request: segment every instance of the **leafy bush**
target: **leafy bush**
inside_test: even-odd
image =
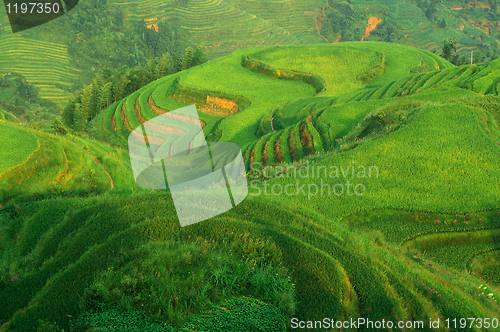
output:
[[[269,302],[287,316],[293,314],[294,302],[294,288],[289,279],[281,277],[270,265],[261,265],[253,266],[241,260],[235,252],[217,250],[215,246],[207,243],[183,244],[167,241],[163,242],[151,242],[120,258],[117,264],[101,274],[85,292],[81,306],[82,311],[96,311],[103,305],[117,304],[122,310],[139,310],[148,316],[169,324],[182,325],[190,315],[198,315],[209,311],[211,306],[234,296],[246,295],[257,296],[261,299]]]

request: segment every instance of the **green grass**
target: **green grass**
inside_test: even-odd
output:
[[[12,169],[13,169],[23,164],[30,159],[40,146],[39,141],[36,136],[32,134],[28,131],[20,127],[5,121],[0,121],[0,145],[3,147],[0,150],[0,176]]]
[[[252,56],[259,60],[269,64],[276,68],[283,69],[290,69],[310,73],[319,74],[325,81],[327,85],[326,90],[320,95],[338,95],[358,89],[364,86],[364,84],[356,80],[357,76],[369,70],[378,64],[379,55],[376,51],[365,52],[342,45],[342,46],[333,47],[330,45],[316,45],[312,47],[308,46],[286,47],[287,48],[280,47],[270,48],[263,51],[254,53]]]
[[[265,302],[284,313],[293,308],[284,305],[290,302],[268,290],[287,284],[289,275],[295,285],[297,304],[295,315],[301,319],[319,319],[325,312],[331,317],[347,317],[350,313],[372,319],[387,317],[400,320],[405,314],[406,301],[413,301],[406,295],[402,304],[388,292],[395,286],[400,294],[413,294],[413,300],[433,310],[420,312],[425,318],[432,317],[434,309],[447,310],[454,308],[461,314],[472,311],[476,314],[495,315],[494,307],[474,297],[478,280],[448,271],[431,273],[401,253],[385,246],[376,246],[364,233],[356,233],[339,223],[307,210],[301,211],[261,197],[250,197],[237,208],[211,220],[181,229],[171,211],[173,204],[168,194],[143,192],[132,195],[116,195],[92,198],[58,199],[26,205],[16,210],[13,206],[4,211],[3,222],[10,228],[2,235],[13,239],[16,264],[9,258],[4,261],[1,271],[8,280],[0,293],[7,301],[1,303],[2,311],[12,327],[22,331],[30,329],[33,318],[42,318],[66,328],[70,320],[67,314],[77,317],[82,303],[87,306],[101,302],[119,305],[124,316],[133,313],[122,309],[137,310],[145,303],[151,310],[176,299],[180,312],[187,307],[191,312],[204,311],[202,299],[210,299],[211,303],[222,305],[224,297],[258,292]],[[167,306],[162,315],[170,315],[169,325],[177,319],[202,324],[210,319],[177,313]],[[417,278],[446,295],[448,300],[463,302],[463,306],[448,304],[438,298],[427,297],[426,289],[419,286]],[[359,302],[359,308],[350,308],[341,302],[349,293]],[[280,277],[274,277],[258,267],[271,262]],[[101,315],[103,323],[106,311],[81,316],[91,320]],[[387,280],[378,270],[391,267],[390,275],[394,278]],[[450,273],[461,286],[441,286],[445,282],[450,282]],[[9,261],[11,269],[6,272],[4,268]],[[350,293],[349,287],[357,289],[355,294]],[[172,289],[170,280],[179,286]],[[190,300],[189,291],[197,294]],[[247,284],[244,288],[237,287],[239,283]],[[410,281],[401,284],[405,277]],[[166,318],[159,318],[162,325]]]

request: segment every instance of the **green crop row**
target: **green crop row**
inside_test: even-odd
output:
[[[301,72],[296,71],[288,69],[280,69],[274,68],[267,64],[266,64],[248,56],[244,56],[240,64],[245,68],[254,72],[265,75],[280,79],[288,80],[292,80],[296,81],[303,82],[310,85],[315,88],[316,92],[319,93],[326,89],[326,83],[319,75]]]
[[[141,94],[142,90],[138,90],[132,94],[127,97],[125,101],[126,116],[126,120],[133,131],[134,129],[140,126],[135,109],[135,103],[140,94]]]
[[[291,156],[294,161],[298,161],[299,160],[305,156],[302,145],[301,138],[301,127],[300,123],[298,123],[294,126],[293,126],[288,139],[288,144]]]

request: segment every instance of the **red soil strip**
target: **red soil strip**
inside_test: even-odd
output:
[[[133,130],[128,122],[126,115],[126,106],[124,101],[120,114],[121,113],[122,122],[124,123],[129,130],[130,131],[132,132]]]
[[[197,104],[188,96],[183,96],[181,91],[180,95],[176,93],[172,96],[170,98],[177,101],[186,103],[191,104],[195,104],[198,106],[199,110],[205,113],[218,116],[226,117],[234,114],[239,111],[238,107],[236,105],[232,100],[215,97],[207,96],[207,101],[203,104]],[[214,104],[222,108],[222,110],[215,108]],[[231,104],[231,109],[227,108]]]
[[[185,134],[186,132],[182,130],[175,128],[165,126],[161,125],[157,125],[150,123],[147,124],[148,128],[149,128],[157,132],[170,135],[174,135],[181,136]]]
[[[196,119],[176,113],[171,113],[169,112],[164,115],[170,118],[178,120],[182,122],[190,124],[196,126],[200,128],[203,128],[203,124],[202,126],[199,121]]]
[[[301,142],[302,145],[305,151],[303,151],[307,154],[311,154],[315,151],[314,150],[312,139],[307,129],[306,122],[304,122],[301,126],[300,130]]]
[[[284,161],[282,154],[280,143],[280,140],[281,134],[280,137],[278,137],[274,145],[275,157],[275,161],[278,163],[280,163]]]
[[[464,46],[459,48],[458,47],[457,52],[463,49],[477,49],[477,47],[471,46],[473,47],[468,47]]]
[[[201,127],[200,126],[199,122],[195,119],[179,114],[170,113],[170,111],[168,110],[164,110],[157,107],[150,96],[148,100],[148,104],[152,111],[157,114],[160,115],[166,114],[165,116],[187,123],[197,126],[201,128],[204,128],[203,123]]]
[[[115,114],[113,114],[111,121],[112,127],[115,132],[116,130],[116,121]]]
[[[293,144],[292,145],[293,140],[293,136],[295,131],[295,128],[293,128],[290,133],[289,137],[288,138],[288,142],[291,158],[292,156],[292,160],[297,160],[296,155],[297,151],[297,147]]]
[[[146,121],[142,116],[141,111],[137,104],[137,99],[134,104],[134,110],[138,121],[141,125]]]
[[[268,151],[269,139],[265,144],[262,155],[261,160],[262,158],[262,163],[266,166],[269,158]]]
[[[225,109],[229,110],[233,110],[237,105],[234,101],[227,99],[215,97],[207,96],[207,103],[210,102],[212,102]]]
[[[133,129],[132,130],[130,126],[124,115],[124,113],[126,110],[124,102],[122,109],[122,118],[128,129],[136,136],[141,136],[145,138],[147,143],[157,145],[161,145],[165,142],[164,138],[152,135],[145,137],[141,134],[143,133],[139,134],[135,133]],[[157,125],[147,124],[150,128],[160,133],[179,135],[183,135],[185,133],[176,129]],[[137,114],[141,112],[136,106],[136,104],[134,104],[135,113],[136,113],[138,121],[141,125],[146,121],[142,117]]]
[[[104,168],[103,166],[103,170],[110,180],[111,188],[110,190],[113,190],[114,188],[114,182],[110,175]],[[94,160],[98,163],[102,165],[102,163],[97,157],[93,156]]]
[[[146,143],[160,146],[161,145],[165,143],[165,139],[161,137],[150,135],[146,137],[142,134],[142,130],[140,133],[135,132],[137,131],[132,131],[132,133],[131,134],[135,136],[139,142],[140,141],[144,140],[147,142]]]
[[[110,180],[111,188],[110,190],[113,190],[114,188],[114,182],[112,178],[109,173],[105,170],[104,171],[106,175],[107,175]]]
[[[64,169],[56,178],[53,182],[53,184],[55,184],[59,183],[60,180],[66,175],[69,168],[69,162],[66,154],[63,147],[62,151],[64,155],[66,161]]]
[[[164,110],[157,107],[154,103],[151,96],[149,96],[148,100],[148,104],[152,111],[157,114],[160,115],[164,114],[164,113],[168,112],[168,110]]]
[[[158,31],[158,25],[156,24],[148,24],[147,27],[148,29],[152,29],[153,28],[157,33]]]

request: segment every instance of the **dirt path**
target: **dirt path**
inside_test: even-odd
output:
[[[126,114],[126,106],[124,101],[121,111],[122,122],[126,125],[127,129],[129,129],[130,132],[133,132],[134,129],[132,129],[127,119]]]
[[[111,187],[110,191],[114,189],[114,182],[112,178],[109,173],[105,170],[104,171],[110,180]]]
[[[63,147],[62,150],[65,160],[66,161],[65,166],[62,172],[61,171],[53,182],[53,184],[58,184],[63,177],[67,174],[69,167],[69,161],[68,159],[65,151]]]
[[[146,121],[142,116],[141,111],[137,104],[137,100],[138,100],[137,98],[136,101],[134,103],[134,110],[138,121],[141,125]]]
[[[196,119],[181,115],[182,114],[174,114],[169,112],[171,111],[161,109],[156,106],[150,96],[148,100],[148,104],[153,112],[159,115],[163,115],[164,114],[169,117],[180,121],[194,125],[203,128],[203,124],[200,126],[199,122]]]
[[[164,114],[164,113],[168,112],[168,110],[164,110],[157,107],[154,103],[151,96],[149,96],[148,100],[148,104],[152,111],[157,114],[160,115]]]

